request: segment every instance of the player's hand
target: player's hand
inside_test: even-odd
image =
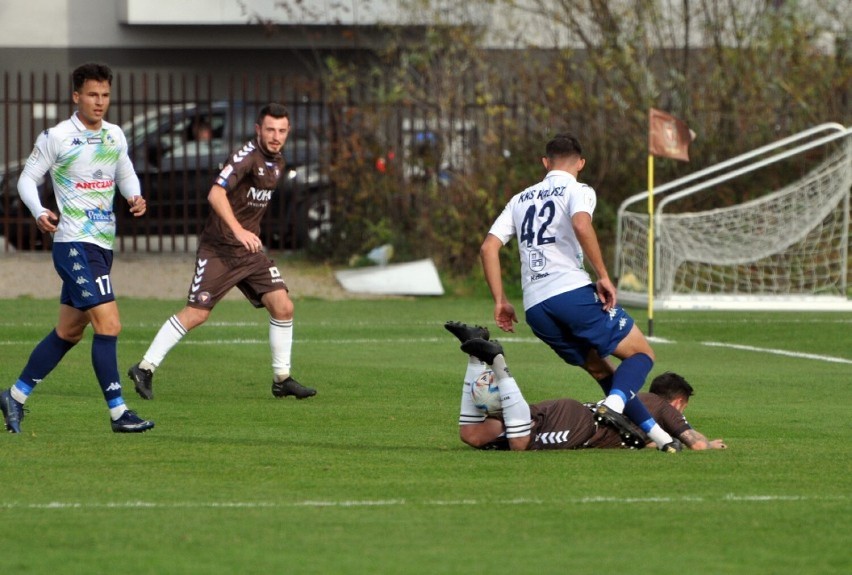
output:
[[[495,304],[494,315],[495,321],[499,328],[505,332],[514,332],[514,324],[518,323],[518,319],[514,307],[507,301],[506,301]]]
[[[37,226],[40,231],[47,233],[55,233],[59,219],[57,215],[49,209],[45,209],[36,221],[37,221]]]
[[[130,211],[135,217],[139,217],[145,214],[147,209],[147,205],[146,200],[141,196],[137,195],[129,198],[128,202],[130,206]]]
[[[725,444],[724,440],[720,439],[716,439],[709,442],[709,445],[711,449],[726,449],[727,445]]]
[[[259,237],[256,234],[244,229],[235,232],[236,239],[251,253],[257,253],[262,251],[262,243]]]
[[[615,287],[608,278],[597,280],[596,288],[597,293],[603,305],[603,310],[608,311],[615,307],[617,302],[617,291]]]

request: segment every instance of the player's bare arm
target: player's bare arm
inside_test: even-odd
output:
[[[592,216],[586,212],[578,212],[572,218],[572,225],[576,236],[583,250],[584,255],[594,270],[597,278],[596,284],[598,295],[604,303],[604,309],[609,310],[617,304],[617,292],[609,277],[592,222]]]
[[[680,440],[691,449],[696,450],[719,449],[725,449],[727,446],[722,439],[718,439],[710,441],[701,433],[693,429],[689,429],[682,433],[679,437]]]
[[[481,422],[468,425],[459,425],[459,431],[460,439],[466,444],[476,448],[481,448],[498,439],[504,431],[504,426],[502,420],[494,418],[489,418]]]
[[[262,243],[259,237],[251,231],[245,229],[239,222],[234,214],[227,196],[227,191],[221,186],[214,184],[211,189],[208,195],[208,200],[212,208],[223,221],[232,231],[237,240],[251,253],[256,253],[262,251]]]
[[[503,245],[499,238],[489,233],[481,246],[480,253],[485,279],[495,303],[494,314],[495,321],[500,329],[507,332],[514,332],[514,324],[519,322],[514,308],[506,298],[503,287],[499,252]]]

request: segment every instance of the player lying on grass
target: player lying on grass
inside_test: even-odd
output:
[[[507,366],[502,347],[497,341],[488,341],[488,330],[480,326],[473,327],[457,322],[449,322],[444,326],[462,342],[461,350],[469,355],[462,392],[459,422],[460,439],[474,448],[524,450],[641,447],[654,446],[637,426],[628,433],[606,424],[597,424],[594,415],[595,404],[585,404],[570,398],[555,399],[532,404],[527,403]],[[668,372],[655,378],[650,386],[650,393],[640,393],[639,398],[662,427],[674,438],[693,450],[722,449],[727,447],[722,439],[708,440],[703,434],[692,428],[683,415],[694,389],[682,376]],[[470,391],[479,381],[492,379],[499,391],[499,407],[490,413],[476,404]]]

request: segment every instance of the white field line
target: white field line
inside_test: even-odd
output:
[[[335,508],[443,506],[512,505],[520,506],[531,505],[613,504],[617,505],[636,504],[668,504],[679,505],[685,503],[714,504],[722,502],[750,502],[755,503],[829,501],[848,501],[848,496],[750,495],[727,494],[719,497],[688,496],[680,497],[633,497],[627,498],[596,496],[554,500],[522,498],[503,501],[468,499],[446,500],[412,500],[402,499],[370,500],[310,500],[291,502],[256,501],[184,502],[129,501],[121,502],[68,502],[22,503],[8,502],[0,503],[0,509],[56,510],[97,509],[225,509]]]
[[[337,339],[315,338],[297,338],[293,341],[301,344],[344,345],[383,344],[392,343],[415,344],[448,342],[452,343],[456,340],[443,337],[434,337],[430,338],[395,338],[391,340],[387,338],[356,338]],[[235,338],[233,339],[186,339],[180,342],[180,345],[198,345],[202,346],[211,345],[268,345],[268,338]],[[510,337],[508,338],[500,338],[501,342],[545,345],[536,338]],[[31,347],[37,343],[32,340],[22,341],[0,340],[0,346],[12,346],[19,345]],[[126,338],[120,338],[120,344],[149,345],[151,340],[138,340]]]
[[[702,345],[713,347],[719,347],[770,354],[803,359],[812,359],[826,362],[848,364],[852,364],[852,360],[837,357],[784,350],[779,349],[765,348],[744,345],[723,343],[719,342],[702,342]]]
[[[833,363],[852,364],[852,360],[838,357],[776,349],[718,342],[701,342],[701,344],[710,347],[721,347],[746,351],[771,354],[803,359],[810,359]],[[234,338],[230,339],[189,339],[182,341],[181,345],[216,346],[239,345],[268,345],[268,338]],[[385,344],[389,342],[387,338],[325,339],[298,338],[296,341],[301,344],[341,345],[360,345]],[[436,343],[447,340],[447,337],[434,337],[430,338],[395,338],[393,343],[406,344]],[[505,343],[528,344],[543,344],[538,338],[524,337],[501,337],[500,341]],[[33,341],[0,340],[0,346],[23,346],[32,347]],[[648,338],[651,343],[658,344],[674,344],[678,342],[653,336]],[[150,340],[139,340],[121,339],[122,344],[145,345],[149,344]]]

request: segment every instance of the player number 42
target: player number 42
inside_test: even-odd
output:
[[[551,201],[546,201],[536,213],[536,205],[530,205],[525,214],[521,226],[520,241],[526,243],[526,246],[550,244],[555,243],[555,237],[547,234],[547,228],[553,221],[556,212],[554,203]],[[534,229],[537,219],[539,221],[544,220],[537,231]]]

